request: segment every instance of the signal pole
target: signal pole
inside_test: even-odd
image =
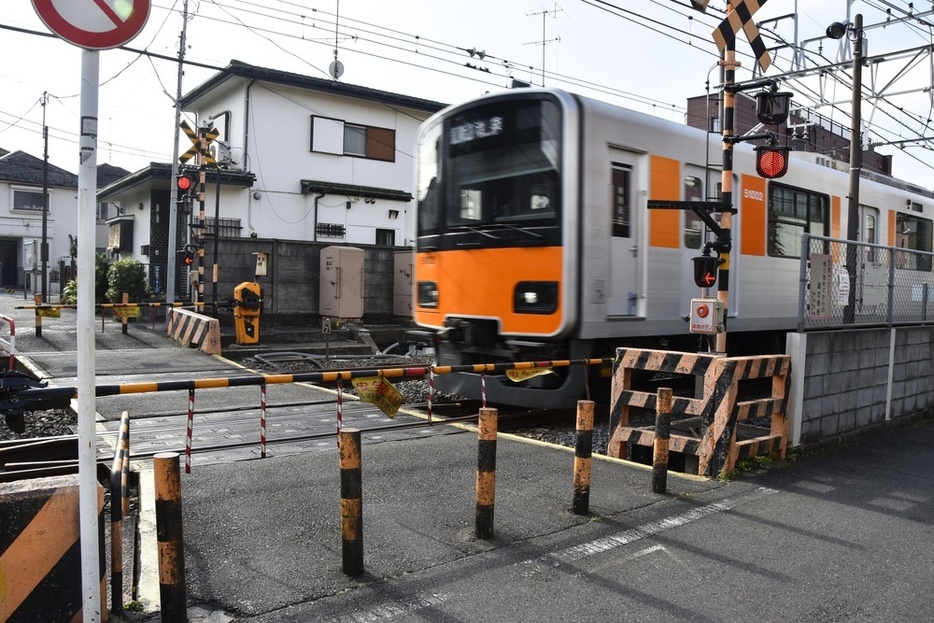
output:
[[[178,175],[179,148],[178,143],[181,114],[182,81],[184,73],[183,62],[187,43],[186,39],[188,15],[188,0],[184,0],[183,7],[183,26],[180,38],[177,75],[177,87],[175,105],[175,120],[173,148],[173,155],[170,182],[173,186],[172,195],[169,205],[168,236],[168,244],[166,258],[166,300],[168,304],[174,303],[177,277],[176,267],[178,227],[178,204],[179,198],[178,189],[174,183]]]
[[[720,225],[723,232],[723,239],[726,244],[719,249],[720,262],[717,298],[723,307],[724,331],[716,335],[716,353],[725,355],[727,351],[726,346],[729,299],[729,282],[732,216],[731,209],[733,205],[732,190],[733,147],[734,110],[736,94],[734,90],[728,87],[735,83],[735,70],[738,65],[735,58],[735,41],[729,41],[724,51],[723,68],[723,119],[721,124],[723,153],[722,158],[721,193],[720,202],[730,207],[721,212]],[[728,12],[732,11],[732,5],[728,5]]]

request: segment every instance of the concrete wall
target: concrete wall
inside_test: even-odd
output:
[[[878,328],[789,334],[787,351],[792,357],[792,382],[789,410],[791,418],[791,443],[796,446],[817,443],[885,424],[896,419],[923,413],[934,408],[934,377],[931,373],[934,354],[934,327],[925,326]]]
[[[232,238],[218,240],[218,269],[217,299],[222,303],[233,297],[234,288],[242,282],[255,282],[261,285],[264,304],[263,321],[265,325],[317,323],[319,310],[319,271],[321,250],[331,244],[284,240],[273,240],[258,238]],[[395,254],[404,249],[375,245],[349,245],[364,250],[364,321],[368,323],[381,323],[400,320],[393,314],[394,280],[396,276],[394,269]],[[205,269],[204,300],[210,304],[213,300],[213,286],[211,280],[214,251],[213,239],[205,243]],[[266,276],[256,276],[256,253],[267,253]]]

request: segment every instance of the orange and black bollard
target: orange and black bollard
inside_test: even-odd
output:
[[[493,534],[493,527],[495,492],[496,449],[498,418],[498,412],[496,408],[480,408],[478,423],[478,459],[476,489],[476,519],[475,532],[477,538],[490,538]]]
[[[129,317],[128,312],[129,297],[128,293],[122,293],[122,301],[123,305],[122,309],[121,322],[122,326],[121,327],[122,334],[126,335],[128,332],[128,321]]]
[[[573,513],[580,515],[589,514],[589,501],[593,439],[594,413],[594,402],[589,400],[582,400],[577,402],[576,436],[573,485],[574,483]]]
[[[343,571],[348,576],[356,576],[364,573],[363,556],[362,495],[361,449],[361,433],[359,429],[344,428],[339,435],[340,471]]]
[[[669,456],[670,430],[672,398],[672,390],[668,388],[659,388],[657,392],[655,435],[654,443],[652,488],[654,493],[666,493]]]
[[[187,623],[187,604],[182,526],[181,485],[179,454],[175,452],[158,453],[153,458],[156,522],[162,620]]]
[[[42,336],[42,320],[41,311],[42,299],[40,294],[34,295],[35,313],[35,336],[41,338]]]

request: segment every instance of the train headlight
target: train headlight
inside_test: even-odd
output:
[[[539,314],[549,314],[555,312],[558,306],[558,283],[549,281],[525,281],[517,284],[514,291],[514,311],[518,313]]]
[[[417,283],[417,302],[419,307],[432,308],[438,308],[438,288],[436,283],[432,281],[425,281]]]

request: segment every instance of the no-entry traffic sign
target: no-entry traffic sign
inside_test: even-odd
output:
[[[33,5],[39,16],[49,29],[63,39],[79,47],[95,50],[117,47],[126,43],[139,34],[148,19],[151,4],[150,0],[32,0]]]

